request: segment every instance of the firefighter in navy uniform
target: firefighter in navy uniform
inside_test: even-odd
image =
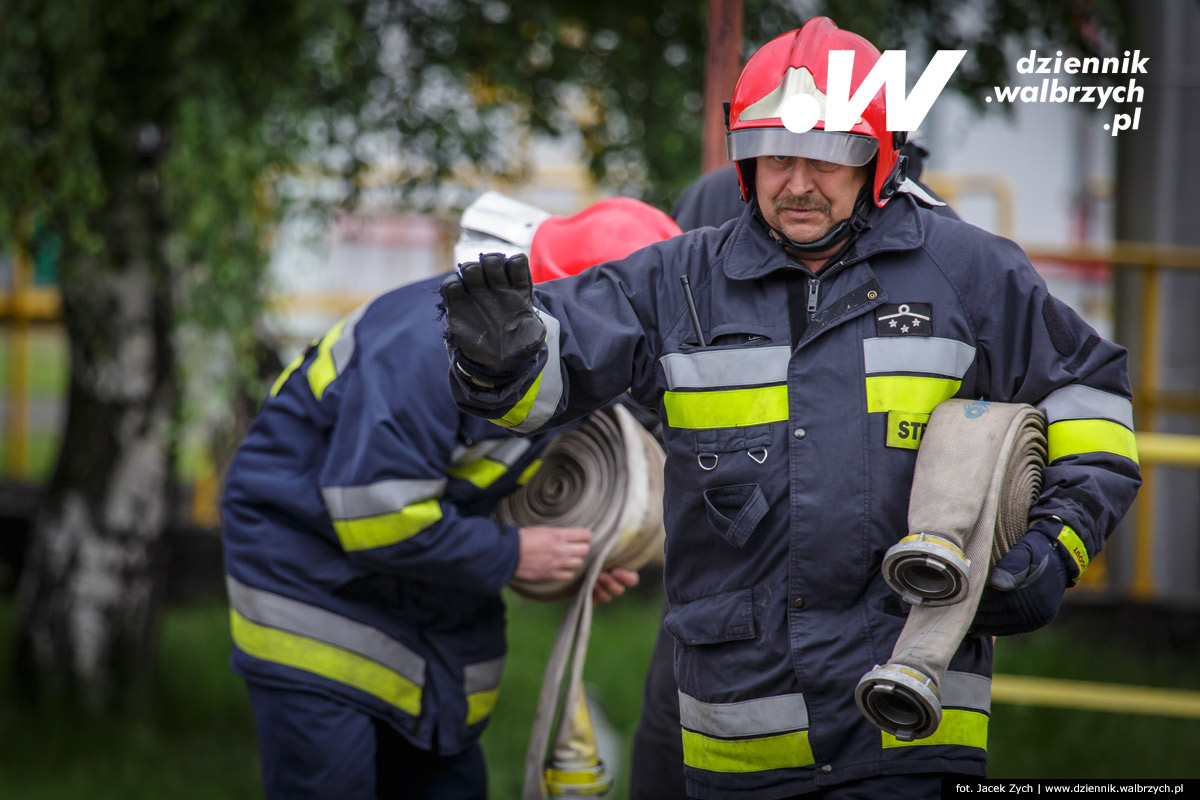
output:
[[[568,579],[583,563],[591,533],[581,528],[506,527],[487,516],[535,467],[549,434],[520,438],[492,423],[458,411],[445,378],[445,349],[437,321],[439,276],[385,293],[349,315],[285,369],[228,470],[223,503],[223,538],[233,637],[232,667],[246,680],[259,738],[267,798],[350,800],[382,798],[474,799],[487,796],[486,774],[478,740],[496,700],[506,648],[501,590],[512,577],[535,581]],[[667,216],[643,203],[621,198],[596,204],[575,218],[552,218],[536,230],[531,248],[541,280],[576,274],[593,263],[622,255],[679,232]],[[616,569],[602,574],[594,598],[609,599],[637,581],[636,573]],[[581,236],[580,228],[604,230],[607,236]]]
[[[679,733],[679,706],[673,666],[674,639],[663,624],[656,638],[646,677],[642,706],[631,745],[629,800],[683,800],[687,797],[684,779],[682,745]],[[671,211],[671,217],[685,231],[706,227],[718,227],[740,216],[745,208],[736,166],[730,164],[703,175],[683,190]],[[913,196],[936,213],[955,219],[959,216],[919,180],[929,151],[910,138],[899,151],[905,157],[907,180],[901,187],[912,190]]]
[[[984,775],[989,704],[986,692],[952,690],[991,681],[992,636],[1034,630],[1054,619],[1067,586],[1078,579],[1134,498],[1139,483],[1124,349],[1101,338],[1069,308],[1052,297],[1017,245],[922,207],[905,187],[899,136],[887,131],[883,91],[878,92],[850,132],[788,132],[779,119],[783,102],[798,92],[823,101],[829,50],[855,50],[852,93],[879,57],[878,49],[822,17],[767,44],[749,60],[733,93],[728,144],[748,206],[737,221],[684,234],[578,276],[529,290],[521,282],[524,259],[489,256],[465,265],[444,286],[451,380],[461,409],[520,424],[526,407],[553,408],[541,425],[577,418],[629,387],[636,400],[660,411],[668,456],[665,491],[667,628],[673,634],[687,792],[696,798],[923,798],[939,796],[941,775]],[[943,686],[944,724],[930,737],[903,743],[875,728],[856,708],[853,691],[861,676],[888,657],[905,621],[906,609],[879,573],[884,552],[907,533],[907,505],[919,441],[910,435],[939,402],[954,397],[1029,403],[1042,409],[1048,420],[1049,461],[1027,533],[995,567],[972,633],[962,641]]]

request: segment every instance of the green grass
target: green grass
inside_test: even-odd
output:
[[[226,610],[218,604],[172,609],[166,614],[150,708],[120,719],[82,720],[33,711],[21,703],[0,703],[0,795],[27,800],[129,800],[148,799],[219,800],[261,797],[253,729],[243,685],[227,668],[229,646]],[[1200,721],[995,704],[990,729],[991,777],[1034,778],[1194,777],[1200,774],[1196,745],[1200,738]],[[998,672],[1200,689],[1200,643],[1177,649],[1160,648],[1148,656],[1117,638],[1086,638],[1076,627],[1060,624],[1038,634],[1000,641]],[[565,606],[543,605],[510,597],[509,629],[510,653],[501,694],[483,743],[488,758],[492,800],[519,798],[523,759],[546,655]],[[659,603],[656,592],[646,590],[596,610],[586,678],[624,742],[616,798],[626,797],[629,741],[639,712],[643,679],[658,621]],[[0,630],[12,631],[12,603],[0,602]],[[11,636],[0,636],[0,666],[11,663]]]
[[[219,800],[261,797],[252,726],[242,683],[228,670],[228,616],[223,608],[213,607],[176,609],[167,614],[162,634],[152,708],[120,718],[85,719],[58,713],[35,713],[22,703],[8,703],[0,711],[0,782],[5,797],[39,800],[124,800],[138,798],[171,798],[175,800]],[[0,608],[4,630],[11,631],[13,622],[11,602]],[[11,636],[5,636],[2,654],[5,670],[11,662]]]
[[[1200,740],[1200,720],[1004,704],[994,704],[990,726],[989,775],[998,778],[1175,778],[1200,776],[1197,744]],[[1135,646],[1116,631],[1090,630],[1065,620],[1035,634],[999,640],[996,650],[995,672],[1130,685],[1200,690],[1200,641],[1170,648],[1161,645],[1151,648]]]

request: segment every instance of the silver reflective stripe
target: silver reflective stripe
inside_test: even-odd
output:
[[[670,353],[659,358],[665,373],[669,391],[684,388],[705,388],[739,386],[786,382],[788,374],[788,366],[791,354],[789,346],[773,346],[690,353]]]
[[[864,339],[863,344],[866,374],[898,372],[911,372],[930,373],[948,376],[961,380],[974,360],[975,348],[963,342],[951,339],[932,337],[897,336]]]
[[[451,466],[456,467],[474,463],[485,458],[492,460],[510,467],[518,461],[532,446],[532,441],[525,439],[506,439],[485,440],[469,448],[462,446],[457,446],[453,452]]]
[[[704,703],[679,691],[680,723],[687,729],[712,736],[727,737],[751,736],[792,731],[808,728],[809,724],[806,703],[802,694],[792,694],[728,703]]]
[[[465,665],[464,670],[464,688],[467,695],[495,689],[500,686],[505,658],[500,657],[488,661]]]
[[[363,304],[346,318],[338,339],[330,348],[330,352],[334,365],[336,374],[340,375],[352,357],[355,347],[355,340],[354,331],[357,323],[364,314],[369,304]]]
[[[1101,418],[1117,422],[1132,430],[1133,426],[1133,415],[1131,402],[1122,397],[1089,387],[1077,384],[1061,388],[1051,393],[1038,404],[1038,408],[1046,415],[1048,424],[1064,420],[1090,419]]]
[[[498,440],[497,446],[486,456],[489,460],[495,461],[510,467],[518,461],[532,446],[532,441],[525,439],[510,439],[508,440]]]
[[[918,184],[910,178],[906,178],[900,186],[899,191],[912,195],[917,198],[924,204],[928,206],[939,207],[945,206],[948,204],[938,199],[928,192],[925,188]]]
[[[548,354],[547,360],[541,376],[541,383],[536,397],[525,420],[510,430],[519,433],[529,433],[538,429],[548,421],[556,411],[563,390],[560,356],[560,322],[547,312],[539,309],[537,312],[545,325]]]
[[[451,460],[451,466],[460,466],[468,463],[472,463],[484,457],[494,449],[498,440],[488,440],[470,447],[460,445],[456,446],[452,453]]]
[[[970,709],[990,713],[990,695],[991,679],[985,676],[964,672],[948,671],[942,681],[939,690],[942,706]]]
[[[276,594],[248,587],[227,574],[226,581],[231,607],[251,622],[321,641],[368,658],[391,669],[418,686],[424,686],[425,660],[399,642],[373,627],[317,607]]]
[[[362,486],[328,487],[322,489],[323,498],[332,519],[343,520],[363,518],[399,511],[418,501],[440,497],[447,483],[446,479],[394,479]]]

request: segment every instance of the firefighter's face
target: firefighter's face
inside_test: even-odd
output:
[[[761,156],[756,159],[755,185],[758,202],[764,218],[769,224],[795,241],[802,243],[816,241],[838,223],[850,217],[857,195],[869,176],[868,167],[849,166],[792,156]]]

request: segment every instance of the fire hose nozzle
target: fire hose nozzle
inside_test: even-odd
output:
[[[546,764],[544,772],[548,797],[599,797],[608,793],[613,783],[612,777],[607,771],[602,760],[596,758],[592,763],[578,762],[561,762],[551,758]]]
[[[889,586],[911,605],[927,604],[931,606],[956,604],[966,596],[969,586],[969,561],[960,547],[945,537],[930,532],[920,532],[904,537],[886,552],[882,565],[882,573]]]
[[[933,680],[920,671],[901,664],[887,664],[875,667],[860,680],[855,690],[855,700],[859,709],[873,724],[902,742],[931,736],[941,723],[941,707],[939,691]]]

